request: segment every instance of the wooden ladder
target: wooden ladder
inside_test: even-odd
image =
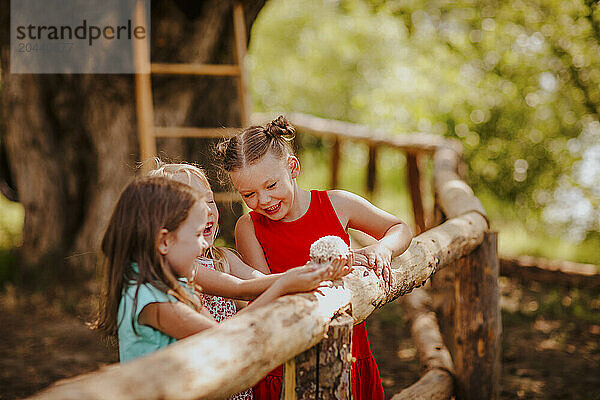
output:
[[[148,44],[144,42],[134,48],[134,55],[136,70],[136,102],[138,133],[141,160],[146,161],[156,156],[156,138],[219,138],[230,137],[239,132],[240,128],[209,128],[187,127],[163,127],[154,125],[154,113],[151,82],[151,74],[160,75],[190,75],[213,76],[228,76],[239,77],[237,86],[242,126],[248,126],[250,109],[246,86],[247,81],[243,63],[246,53],[247,38],[243,7],[241,1],[235,1],[233,8],[235,59],[235,65],[217,64],[156,63],[151,63],[148,51]],[[138,25],[146,26],[144,7],[141,0],[136,3],[136,20]],[[215,193],[215,200],[221,201],[234,200],[240,200],[236,193]],[[149,166],[147,162],[142,165],[143,172],[147,172]]]

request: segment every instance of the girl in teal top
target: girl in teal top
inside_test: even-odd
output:
[[[161,177],[135,179],[124,189],[115,207],[102,241],[102,249],[104,269],[104,288],[98,317],[94,325],[99,330],[110,335],[118,335],[120,358],[122,362],[153,352],[173,342],[214,326],[216,322],[201,304],[199,287],[194,280],[197,270],[196,258],[202,255],[208,247],[204,233],[207,229],[209,211],[204,194],[183,183]],[[320,286],[326,278],[340,274],[348,260],[339,257],[329,269],[317,268],[309,265],[295,268],[289,271],[276,281],[244,310],[267,304],[281,295],[312,290]]]

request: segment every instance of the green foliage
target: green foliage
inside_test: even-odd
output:
[[[24,208],[18,203],[11,202],[1,195],[0,196],[0,208],[2,211],[0,214],[0,249],[10,249],[19,246],[21,241],[21,232],[23,224],[24,214]]]
[[[268,2],[254,25],[248,63],[250,71],[252,96],[259,111],[295,111],[359,123],[383,129],[393,135],[416,131],[430,132],[461,139],[469,169],[469,182],[479,196],[489,200],[484,206],[499,211],[493,218],[506,219],[505,209],[529,231],[552,228],[551,233],[564,233],[568,240],[597,240],[600,223],[600,126],[598,119],[600,104],[600,11],[596,2],[574,1],[492,1],[328,0],[273,0]]]
[[[13,280],[16,269],[16,260],[13,249],[21,245],[21,233],[23,224],[24,212],[23,208],[20,204],[11,202],[0,195],[0,282],[0,286],[7,281]]]

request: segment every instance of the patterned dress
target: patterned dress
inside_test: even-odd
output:
[[[237,311],[234,300],[212,295],[203,294],[202,297],[203,306],[207,309],[216,321],[220,323],[221,321],[234,315]],[[231,397],[230,400],[253,400],[253,392],[251,388],[245,391]],[[215,269],[213,261],[207,258],[196,258],[199,264],[204,267]]]

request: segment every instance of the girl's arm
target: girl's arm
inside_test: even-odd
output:
[[[261,278],[266,275],[242,261],[238,255],[233,251],[227,248],[223,248],[226,258],[229,264],[230,270],[230,274],[245,280],[257,278]]]
[[[279,297],[288,294],[312,291],[320,287],[330,286],[331,282],[328,280],[334,272],[344,270],[344,272],[336,276],[340,278],[350,273],[350,269],[343,268],[347,263],[349,259],[338,256],[329,267],[325,267],[313,264],[306,264],[308,265],[293,268],[280,275],[281,276],[275,283],[253,302],[243,309],[240,312],[267,304]]]
[[[280,278],[281,274],[265,275],[257,271],[253,274],[247,270],[253,269],[243,263],[236,255],[226,250],[226,255],[232,269],[241,270],[244,275],[251,276],[255,275],[259,277],[245,280],[232,275],[208,268],[197,266],[195,273],[194,282],[200,286],[204,294],[216,295],[229,298],[245,300],[252,300],[261,294]]]
[[[256,236],[252,220],[249,214],[246,214],[239,218],[236,224],[235,231],[236,248],[242,257],[242,260],[246,263],[264,274],[269,274],[271,273],[262,248]]]
[[[178,340],[193,335],[218,324],[204,307],[200,313],[183,303],[179,302],[159,302],[146,305],[139,314],[138,323],[150,326]],[[268,304],[277,298],[287,294],[310,291],[324,286],[323,281],[330,275],[332,270],[340,269],[348,261],[339,256],[328,269],[314,265],[298,267],[289,270],[280,276],[273,276],[276,280],[271,286],[252,303],[240,311],[241,312]]]
[[[143,325],[148,325],[178,340],[192,335],[216,325],[217,323],[210,315],[206,309],[202,309],[200,314],[185,304],[180,302],[162,302],[160,303],[151,303],[145,306],[140,313],[138,318],[138,322]]]
[[[389,269],[392,258],[404,252],[409,246],[413,236],[411,228],[398,218],[378,208],[363,198],[352,193],[340,190],[332,190],[328,193],[335,211],[343,227],[356,229],[366,233],[378,240],[376,244],[355,250],[357,263],[374,268],[379,275],[383,275],[384,279],[389,282],[390,273]]]

